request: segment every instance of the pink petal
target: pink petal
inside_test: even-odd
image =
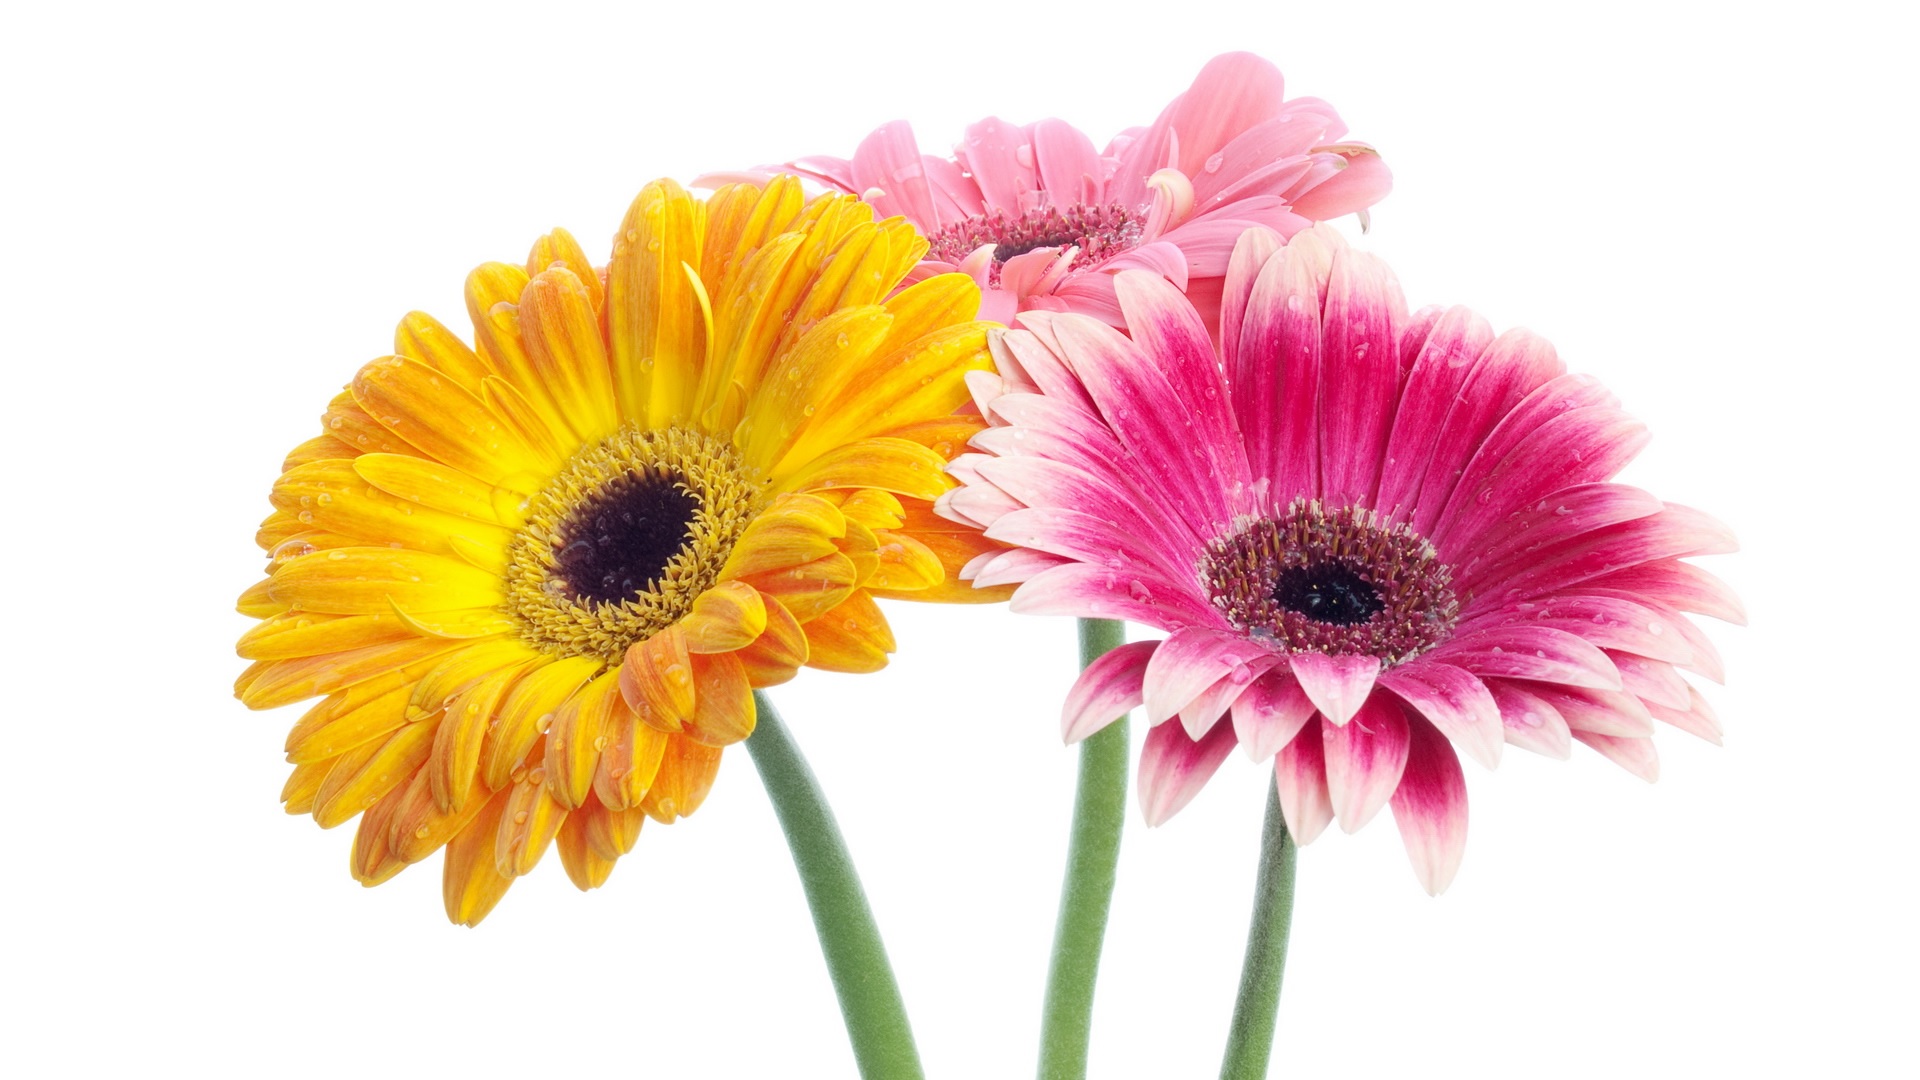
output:
[[[1467,832],[1467,796],[1464,778],[1458,759],[1446,740],[1428,724],[1415,720],[1409,725],[1409,751],[1405,769],[1390,804],[1417,878],[1430,895],[1437,895],[1450,885],[1461,861]]]
[[[1062,739],[1068,743],[1075,743],[1102,729],[1142,703],[1142,682],[1149,660],[1161,643],[1157,640],[1123,644],[1104,654],[1085,668],[1068,693],[1062,709]]]
[[[1473,550],[1471,558],[1455,561],[1455,575],[1492,575],[1508,569],[1515,560],[1528,561],[1539,551],[1587,532],[1658,513],[1664,506],[1657,498],[1636,488],[1614,483],[1589,483],[1552,491],[1536,502],[1519,508],[1483,531],[1473,542],[1454,546],[1451,550]]]
[[[1313,723],[1307,725],[1278,751],[1275,758],[1275,780],[1284,819],[1297,844],[1305,846],[1319,836],[1333,819],[1334,814],[1328,786],[1321,724]]]
[[[954,161],[924,154],[922,158],[936,207],[943,222],[955,222],[983,214],[985,208],[979,188]]]
[[[1372,206],[1388,195],[1392,185],[1391,173],[1376,151],[1356,144],[1348,144],[1340,149],[1339,156],[1345,165],[1330,177],[1292,200],[1297,213],[1314,220],[1328,220]]]
[[[1321,732],[1324,748],[1329,797],[1342,830],[1351,833],[1362,827],[1387,803],[1401,779],[1409,752],[1409,725],[1399,703],[1391,697],[1376,695],[1345,725],[1335,725],[1323,717]]]
[[[1067,560],[1047,553],[1022,549],[985,553],[962,570],[959,576],[964,580],[972,580],[977,588],[988,588],[1000,585],[1023,582],[1050,568],[1066,564]]]
[[[1048,119],[1033,124],[1030,129],[1032,152],[1041,186],[1055,206],[1096,202],[1103,187],[1106,169],[1090,139],[1076,128],[1060,120]]]
[[[1443,734],[1489,769],[1497,767],[1504,742],[1504,730],[1498,705],[1486,686],[1466,670],[1424,657],[1382,672],[1378,682],[1410,705]]]
[[[1175,99],[1151,126],[1129,144],[1122,156],[1110,197],[1136,206],[1145,202],[1145,177],[1169,164],[1190,176],[1202,174],[1209,158],[1227,145],[1236,135],[1279,114],[1285,85],[1279,70],[1263,59],[1244,52],[1216,57],[1205,66],[1187,91]]]
[[[1073,499],[1049,499],[1053,505],[1011,511],[996,518],[986,532],[987,538],[1107,566],[1116,573],[1148,575],[1172,588],[1183,588],[1198,592],[1190,566],[1169,566],[1162,556],[1163,549],[1155,545],[1147,528],[1133,528],[1135,514],[1129,510],[1110,517],[1095,509],[1088,512],[1060,509],[1056,505]],[[1104,501],[1098,485],[1088,482],[1081,505],[1097,505]],[[1034,488],[1015,483],[1014,497],[1023,499]],[[984,472],[993,481],[1006,476],[1006,470],[997,467]],[[1036,459],[1019,459],[1045,466]]]
[[[1535,694],[1506,680],[1488,679],[1486,683],[1500,710],[1507,742],[1545,756],[1563,760],[1570,756],[1571,734],[1563,717],[1549,704]]]
[[[1684,709],[1674,709],[1656,702],[1646,702],[1648,711],[1658,720],[1694,735],[1715,745],[1722,745],[1723,728],[1714,711],[1706,700],[1696,689],[1688,685],[1689,706]]]
[[[1557,711],[1576,735],[1584,732],[1623,738],[1648,738],[1654,730],[1652,717],[1639,699],[1625,692],[1542,685],[1534,687],[1533,692]]]
[[[1209,606],[1199,606],[1183,593],[1130,592],[1128,580],[1103,567],[1071,562],[1045,571],[1023,583],[1008,603],[1014,613],[1068,615],[1079,617],[1125,619],[1168,630],[1194,625],[1210,626],[1219,624],[1219,615]]]
[[[1152,827],[1162,824],[1191,801],[1230,753],[1235,743],[1231,726],[1219,725],[1199,742],[1190,740],[1181,726],[1175,723],[1163,723],[1148,730],[1141,753],[1138,772],[1141,804],[1147,824]]]
[[[1145,675],[1145,715],[1149,724],[1157,724],[1178,714],[1215,683],[1226,678],[1244,687],[1256,674],[1248,665],[1274,656],[1267,647],[1241,634],[1195,627],[1175,631],[1155,653]]]
[[[1657,781],[1659,773],[1657,752],[1650,738],[1623,738],[1576,730],[1572,737],[1597,751],[1631,773],[1650,783]]]
[[[1290,102],[1282,114],[1247,128],[1223,146],[1217,154],[1202,163],[1200,171],[1193,175],[1196,205],[1208,207],[1251,195],[1285,196],[1312,164],[1306,155],[1313,147],[1327,139],[1328,130],[1325,117],[1309,110],[1296,110]]]
[[[1268,654],[1251,661],[1245,665],[1243,678],[1240,669],[1230,673],[1228,677],[1218,680],[1183,707],[1177,718],[1191,738],[1199,738],[1212,728],[1259,679],[1281,664],[1283,658],[1278,654]]]
[[[1232,721],[1240,746],[1253,761],[1263,761],[1277,753],[1296,737],[1315,714],[1315,708],[1291,672],[1281,667],[1262,675],[1247,686],[1242,694],[1231,703]]]
[[[1320,410],[1321,497],[1336,505],[1370,502],[1375,492],[1398,390],[1399,359],[1396,338],[1407,318],[1397,280],[1381,261],[1370,255],[1344,250],[1336,253],[1325,299],[1323,359]]]
[[[1313,652],[1297,652],[1289,655],[1291,671],[1307,696],[1333,726],[1342,726],[1357,713],[1368,700],[1380,670],[1380,660],[1370,655],[1350,655],[1334,656]]]
[[[1647,606],[1631,601],[1580,594],[1565,594],[1532,601],[1517,601],[1482,612],[1474,612],[1463,620],[1456,633],[1463,637],[1498,628],[1540,628],[1555,629],[1572,634],[1601,649],[1624,651],[1673,663],[1688,664],[1695,658],[1692,648],[1677,635],[1666,633],[1663,617]]]
[[[969,126],[957,155],[977,184],[987,207],[1017,214],[1032,208],[1039,187],[1032,163],[1032,150],[1024,130],[997,118],[988,118]],[[1026,164],[1021,163],[1021,148],[1025,148]]]
[[[910,126],[906,121],[893,121],[874,131],[856,149],[853,159],[853,177],[859,191],[865,192],[878,188],[881,194],[868,196],[868,200],[882,216],[903,215],[923,232],[935,232],[941,225],[924,165]]]
[[[1668,503],[1660,513],[1595,530],[1549,546],[1509,572],[1474,576],[1471,581],[1456,579],[1456,586],[1463,585],[1475,593],[1526,597],[1570,589],[1588,580],[1634,564],[1731,551],[1737,546],[1725,526],[1696,511]]]
[[[1678,710],[1686,710],[1692,706],[1691,687],[1670,664],[1644,658],[1633,654],[1616,652],[1608,655],[1620,673],[1624,691],[1639,698],[1651,708],[1655,704]]]

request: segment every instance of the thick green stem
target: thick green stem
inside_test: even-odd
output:
[[[809,906],[861,1075],[866,1080],[921,1080],[924,1076],[906,1012],[886,951],[855,869],[831,811],[809,766],[766,695],[756,690],[757,726],[745,744],[772,802],[790,848]]]
[[[1124,715],[1082,743],[1070,843],[1044,1004],[1038,1074],[1041,1080],[1082,1080],[1086,1075],[1095,985],[1113,890],[1125,810],[1129,728]],[[1078,620],[1082,667],[1124,642],[1124,624],[1116,620],[1083,619]]]
[[[1255,894],[1240,984],[1221,1073],[1222,1080],[1265,1080],[1272,1048],[1295,891],[1296,847],[1286,827],[1275,786],[1270,781]]]

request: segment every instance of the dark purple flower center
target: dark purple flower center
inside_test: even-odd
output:
[[[577,507],[563,524],[554,544],[556,574],[582,603],[619,604],[650,588],[661,578],[670,560],[686,547],[700,503],[678,473],[644,472],[617,477]]]
[[[1374,655],[1387,665],[1404,661],[1447,638],[1458,616],[1459,603],[1451,588],[1451,571],[1438,558],[1433,546],[1403,524],[1384,528],[1374,511],[1351,507],[1332,509],[1302,498],[1277,517],[1252,518],[1239,524],[1233,532],[1210,542],[1198,569],[1215,605],[1233,625],[1256,637],[1275,640],[1289,651]]]
[[[1079,250],[1070,267],[1076,270],[1090,267],[1138,245],[1145,221],[1138,211],[1118,204],[1090,205],[1076,203],[1065,207],[1046,206],[1015,215],[996,210],[945,226],[929,236],[928,258],[958,265],[985,243],[994,245],[989,282],[997,285],[1004,262],[1037,249],[1076,246]]]

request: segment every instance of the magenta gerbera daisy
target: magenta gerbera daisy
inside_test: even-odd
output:
[[[950,157],[923,154],[905,120],[883,125],[860,144],[851,159],[812,156],[785,167],[838,190],[863,196],[885,215],[903,215],[931,240],[923,274],[964,270],[985,291],[980,317],[1006,322],[1020,309],[1075,311],[1121,325],[1112,275],[1127,269],[1148,269],[1190,292],[1210,325],[1221,283],[1235,239],[1250,226],[1265,226],[1289,237],[1312,222],[1363,211],[1385,196],[1392,179],[1377,154],[1363,143],[1342,141],[1347,129],[1331,106],[1316,98],[1285,99],[1281,71],[1258,56],[1238,52],[1214,58],[1149,127],[1128,129],[1099,152],[1089,137],[1060,119],[1020,125],[989,117],[968,127]]]
[[[1722,663],[1685,611],[1741,622],[1740,604],[1721,582],[1682,559],[1734,548],[1728,530],[1704,515],[1610,480],[1645,444],[1646,433],[1594,379],[1566,372],[1549,343],[1521,329],[1497,335],[1465,308],[1427,308],[1409,317],[1391,271],[1318,225],[1282,246],[1277,234],[1251,230],[1231,252],[1217,353],[1193,304],[1154,274],[1122,273],[1114,280],[1132,340],[1087,317],[1029,311],[994,343],[1000,374],[974,373],[975,396],[991,425],[951,467],[963,483],[938,508],[1017,548],[980,557],[963,573],[980,585],[1019,582],[1014,611],[1134,620],[1167,631],[1166,639],[1125,644],[1088,668],[1065,702],[1064,736],[1076,741],[1139,704],[1151,725],[1138,771],[1147,821],[1159,824],[1189,802],[1236,745],[1257,761],[1273,760],[1281,809],[1299,844],[1312,841],[1333,819],[1352,832],[1390,804],[1420,881],[1435,894],[1452,880],[1465,842],[1467,798],[1457,749],[1491,768],[1505,743],[1563,758],[1577,740],[1648,780],[1655,778],[1654,720],[1718,742],[1720,725],[1682,670],[1718,681]]]

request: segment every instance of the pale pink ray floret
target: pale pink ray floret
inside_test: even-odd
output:
[[[1365,144],[1345,140],[1346,127],[1330,104],[1315,98],[1285,99],[1280,70],[1259,57],[1239,52],[1214,58],[1150,126],[1126,130],[1101,151],[1077,128],[1054,118],[1020,126],[992,117],[969,126],[950,157],[923,153],[906,121],[888,123],[863,140],[851,158],[808,157],[782,167],[834,189],[863,196],[884,214],[906,216],[932,245],[919,273],[966,272],[984,289],[980,317],[1005,322],[1021,310],[1075,311],[1121,325],[1113,278],[1124,269],[1148,270],[1190,293],[1210,325],[1233,243],[1246,228],[1260,225],[1289,237],[1312,222],[1364,211],[1387,194],[1392,178],[1377,154]]]
[[[1076,742],[1137,706],[1151,725],[1138,771],[1141,803],[1149,824],[1160,824],[1192,799],[1235,747],[1272,766],[1285,819],[1299,843],[1310,843],[1334,820],[1349,832],[1390,808],[1421,883],[1436,894],[1454,878],[1465,842],[1468,803],[1459,752],[1491,768],[1506,744],[1565,758],[1576,740],[1649,781],[1658,773],[1652,738],[1656,720],[1718,743],[1721,726],[1682,670],[1718,682],[1721,660],[1686,612],[1743,622],[1739,600],[1717,579],[1682,559],[1733,550],[1729,531],[1708,517],[1611,479],[1645,445],[1646,433],[1593,378],[1567,373],[1549,343],[1521,329],[1498,335],[1466,308],[1428,308],[1409,315],[1390,270],[1317,225],[1286,241],[1275,231],[1249,229],[1233,248],[1224,275],[1217,348],[1197,308],[1160,274],[1126,271],[1111,279],[1131,340],[1089,316],[1029,310],[992,341],[998,370],[968,376],[988,427],[950,468],[960,483],[936,509],[1013,547],[977,558],[962,574],[983,585],[1019,582],[1014,611],[1135,620],[1167,635],[1118,648],[1087,668],[1064,703],[1063,736]]]

